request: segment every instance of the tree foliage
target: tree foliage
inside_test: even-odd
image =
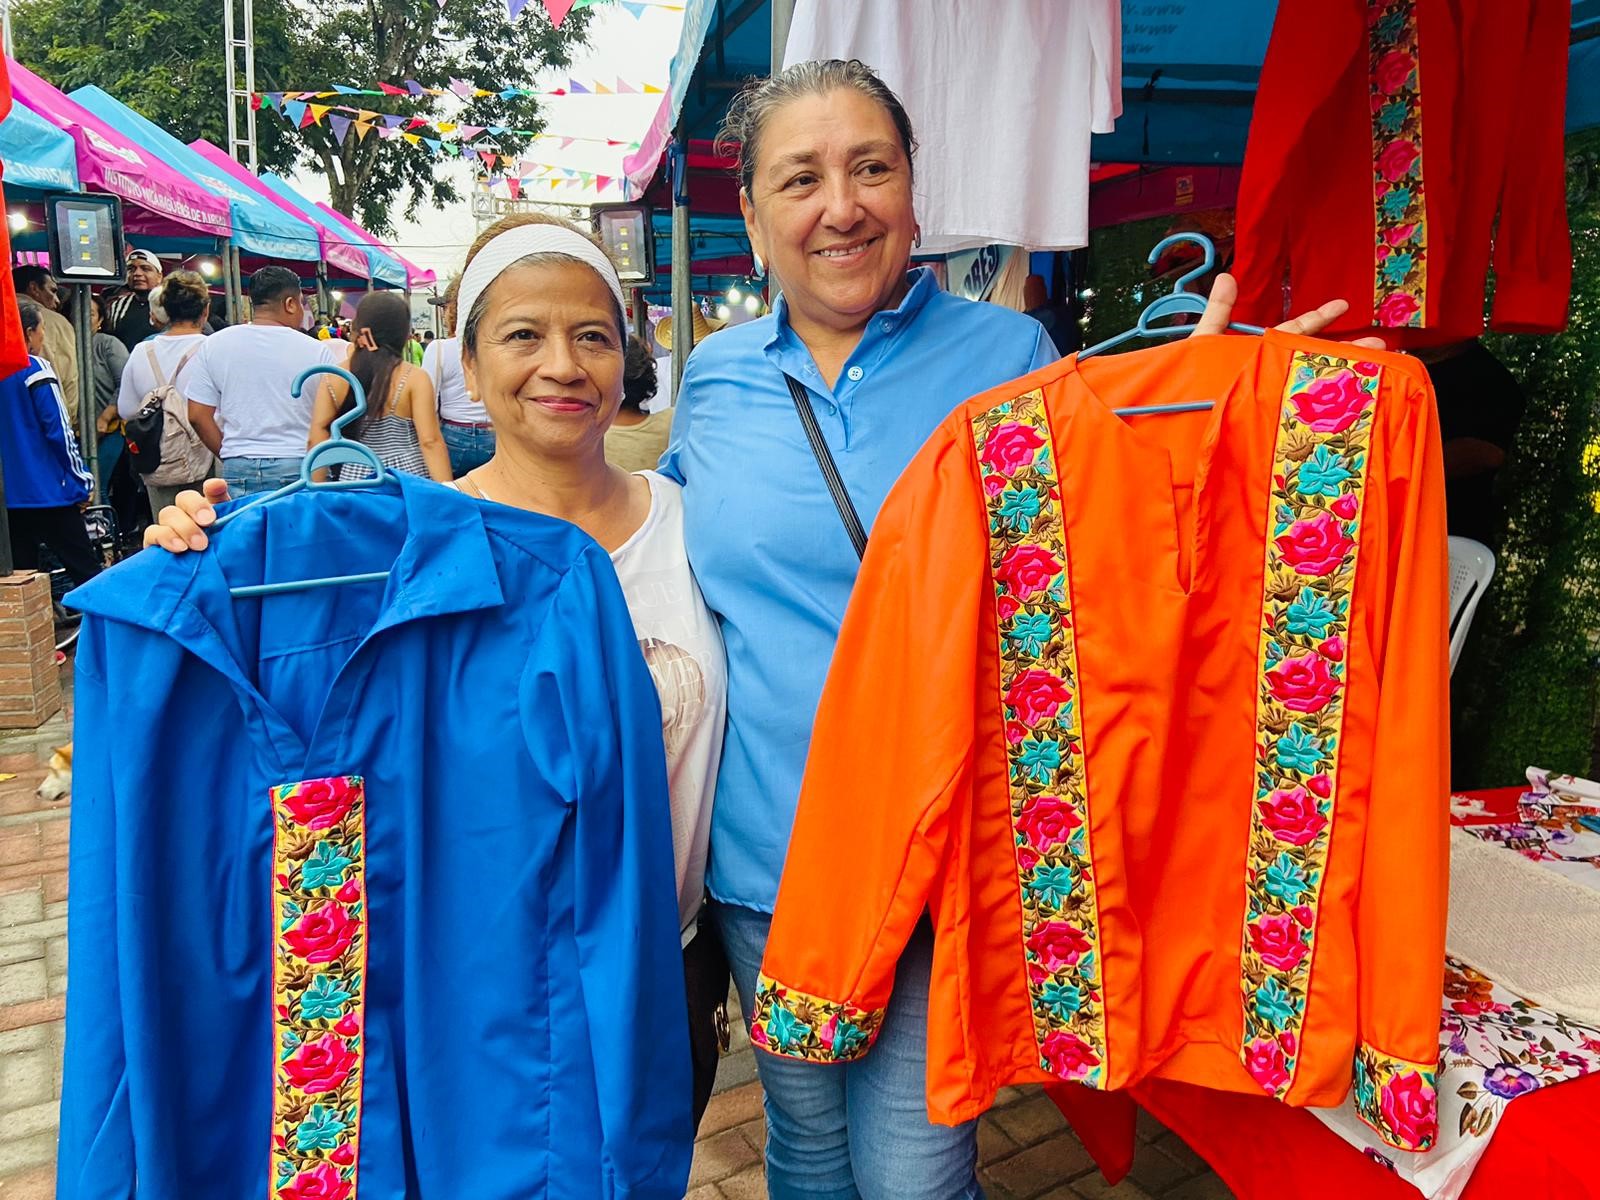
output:
[[[527,86],[545,66],[565,66],[583,37],[591,12],[574,10],[558,31],[534,3],[515,21],[507,19],[505,0],[448,0],[442,7],[430,0],[254,0],[256,86],[259,91],[299,91],[413,79],[426,86],[445,87],[456,77],[487,87]],[[218,0],[18,0],[13,28],[19,60],[65,90],[93,82],[185,141],[200,137],[225,145],[227,124],[222,5]],[[333,206],[379,234],[393,230],[392,214],[402,198],[408,218],[425,202],[440,207],[461,197],[427,148],[350,129],[339,145],[327,123],[295,131],[275,112],[257,114],[258,158],[263,169],[282,172],[307,165],[327,177]],[[533,130],[544,127],[537,97],[419,98],[351,97],[339,102],[384,113]],[[500,153],[520,153],[527,140],[507,134],[494,140]]]

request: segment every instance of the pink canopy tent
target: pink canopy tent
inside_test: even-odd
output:
[[[228,201],[197,184],[134,145],[71,98],[11,58],[6,59],[14,96],[22,105],[72,137],[76,146],[78,172],[84,188],[118,195],[126,204],[125,223],[129,233],[192,238],[197,233],[227,240],[233,231]]]
[[[354,222],[322,202],[317,202],[316,206],[333,222],[349,234],[379,248],[401,263],[407,274],[407,291],[434,284],[437,277],[435,272],[420,267],[406,259],[391,247],[380,241]]]
[[[310,222],[317,231],[322,259],[335,272],[364,280],[369,274],[368,260],[364,249],[344,232],[306,212],[289,208],[282,199],[247,169],[218,147],[203,139],[197,139],[188,145],[240,186],[245,187],[298,219]]]

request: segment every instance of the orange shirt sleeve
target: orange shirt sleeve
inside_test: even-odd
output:
[[[1442,458],[1434,396],[1426,380],[1409,379],[1408,425],[1391,446],[1388,483],[1392,494],[1406,497],[1390,528],[1387,630],[1381,660],[1369,813],[1356,906],[1356,945],[1358,958],[1356,1094],[1357,1111],[1390,1145],[1421,1150],[1435,1136],[1439,1014],[1443,984],[1449,863],[1448,818],[1448,569]]]
[[[877,1035],[902,950],[929,901],[946,848],[970,802],[976,663],[986,576],[970,567],[984,560],[987,537],[983,501],[967,423],[943,424],[904,473],[877,516],[821,698],[796,818],[754,1005],[751,1040],[767,1052],[819,1062],[848,1061],[865,1053]]]

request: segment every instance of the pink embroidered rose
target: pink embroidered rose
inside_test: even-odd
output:
[[[1295,919],[1302,927],[1310,928],[1313,923],[1314,917],[1313,910],[1307,905],[1300,905],[1293,908],[1291,912]]]
[[[1089,1045],[1076,1035],[1062,1030],[1054,1030],[1047,1034],[1040,1044],[1042,1056],[1049,1062],[1051,1072],[1063,1079],[1074,1080],[1082,1078],[1101,1061]]]
[[[341,1017],[334,1027],[334,1031],[344,1037],[355,1037],[360,1031],[361,1023],[357,1013],[351,1012]]]
[[[338,1169],[332,1164],[324,1162],[307,1171],[302,1171],[276,1191],[276,1200],[348,1200],[352,1193],[352,1182],[343,1179]]]
[[[1386,297],[1379,305],[1377,311],[1377,322],[1379,326],[1395,328],[1407,326],[1418,311],[1420,306],[1414,297],[1406,293],[1395,293]]]
[[[1341,433],[1353,426],[1370,403],[1370,397],[1362,388],[1356,375],[1351,371],[1342,369],[1331,375],[1315,380],[1310,386],[1291,397],[1299,420],[1316,433]]]
[[[350,945],[360,926],[340,903],[328,902],[308,911],[284,934],[284,940],[293,954],[309,963],[328,963],[340,957]]]
[[[1040,854],[1024,843],[1016,848],[1016,857],[1019,869],[1022,873],[1030,873],[1041,860]]]
[[[1329,512],[1319,512],[1313,516],[1296,522],[1274,541],[1289,566],[1302,576],[1325,577],[1338,569],[1355,545],[1338,520]]]
[[[1324,657],[1335,662],[1343,661],[1345,653],[1345,644],[1342,638],[1335,635],[1324,640],[1318,647],[1318,652]]]
[[[1037,725],[1043,719],[1057,716],[1063,706],[1072,699],[1072,694],[1063,681],[1049,671],[1038,669],[1028,669],[1015,678],[1003,697],[1004,703],[1015,709],[1017,719],[1029,726]]]
[[[1361,361],[1353,364],[1353,370],[1359,375],[1370,378],[1376,376],[1380,373],[1381,367],[1376,363],[1369,361]]]
[[[1062,570],[1063,564],[1052,554],[1041,546],[1024,544],[1013,547],[1006,552],[995,572],[1001,583],[1020,600],[1026,601],[1036,594],[1046,590]]]
[[[1029,801],[1018,818],[1017,825],[1032,846],[1041,851],[1065,843],[1074,829],[1081,825],[1081,819],[1067,802],[1055,796],[1039,796]]]
[[[1316,713],[1327,707],[1339,690],[1340,682],[1332,673],[1327,661],[1313,653],[1283,660],[1266,672],[1266,680],[1275,698],[1291,711],[1303,713]]]
[[[1026,736],[1027,730],[1020,722],[1014,720],[1005,722],[1005,735],[1008,742],[1013,745],[1020,743]]]
[[[1343,493],[1330,506],[1331,511],[1342,520],[1350,520],[1354,518],[1359,510],[1359,501],[1354,493]]]
[[[1389,246],[1399,246],[1411,239],[1417,228],[1417,224],[1413,222],[1390,227],[1384,233],[1385,240]],[[1364,364],[1370,367],[1374,364]]]
[[[1297,846],[1303,846],[1313,841],[1329,823],[1319,811],[1316,803],[1302,787],[1273,791],[1267,799],[1258,802],[1258,809],[1264,824],[1278,841]]]
[[[1009,620],[1020,608],[1020,603],[1013,597],[1009,595],[1003,595],[996,598],[996,609],[999,620],[1004,621]]]
[[[1392,95],[1405,85],[1416,65],[1415,60],[1409,52],[1402,50],[1393,50],[1380,59],[1375,72],[1375,77],[1379,90],[1386,95]]]
[[[285,807],[296,824],[312,830],[326,829],[335,825],[347,815],[355,801],[355,792],[344,777],[335,777],[310,781],[300,784],[295,793],[284,800]]]
[[[992,497],[998,495],[1005,487],[1005,478],[997,474],[992,474],[984,477],[982,486],[986,495]]]
[[[1051,921],[1039,926],[1027,939],[1028,948],[1036,953],[1043,964],[1050,971],[1057,970],[1062,964],[1075,965],[1080,957],[1091,949],[1088,938],[1077,928],[1065,922]]]
[[[1305,786],[1314,794],[1323,799],[1330,798],[1332,791],[1332,780],[1325,774],[1320,773],[1307,779]]]
[[[1403,139],[1398,139],[1389,143],[1381,152],[1378,159],[1377,168],[1382,177],[1392,183],[1400,180],[1409,173],[1413,165],[1419,157],[1419,151],[1413,142]]]
[[[1032,426],[1016,423],[1007,423],[996,427],[986,438],[980,461],[1008,479],[1032,460],[1036,451],[1044,445],[1044,438]]]
[[[336,899],[345,904],[353,904],[361,898],[361,889],[360,882],[356,879],[348,879],[336,893]]]
[[[291,1083],[307,1095],[318,1095],[337,1090],[344,1082],[357,1063],[357,1057],[340,1037],[330,1032],[315,1040],[302,1043],[282,1064]]]
[[[1270,1094],[1288,1082],[1287,1062],[1283,1051],[1277,1041],[1270,1039],[1256,1039],[1245,1046],[1244,1063],[1250,1073],[1264,1091]]]
[[[1380,1103],[1381,1120],[1388,1140],[1406,1148],[1425,1149],[1433,1144],[1437,1134],[1437,1099],[1435,1089],[1416,1071],[1407,1070],[1395,1076],[1382,1089]]]
[[[1308,949],[1301,937],[1299,928],[1289,915],[1282,913],[1266,914],[1247,927],[1251,946],[1268,966],[1279,971],[1291,971],[1301,963]]]
[[[356,1158],[354,1149],[346,1142],[331,1152],[329,1156],[330,1161],[341,1166],[349,1166],[355,1163]]]

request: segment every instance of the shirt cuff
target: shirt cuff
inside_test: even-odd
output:
[[[862,1057],[871,1047],[880,1030],[885,1009],[863,1009],[847,1002],[832,1001],[792,989],[761,973],[758,979],[750,1036],[753,1044],[768,1053],[819,1063],[843,1063]]]
[[[1437,1062],[1421,1063],[1394,1057],[1363,1043],[1358,1047],[1354,1071],[1356,1114],[1376,1132],[1385,1143],[1398,1149],[1416,1152],[1428,1150],[1435,1144],[1438,1129]]]

